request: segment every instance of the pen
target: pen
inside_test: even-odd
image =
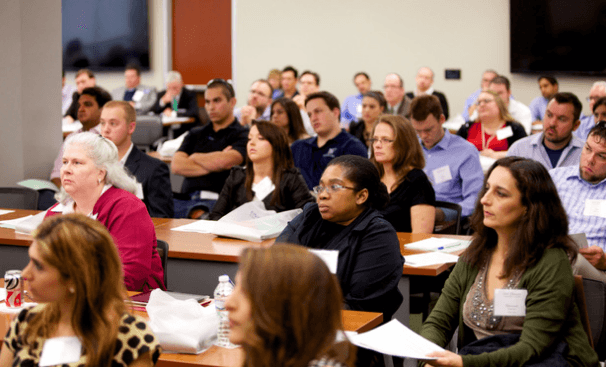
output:
[[[438,250],[443,250],[449,248],[455,247],[461,244],[459,243],[453,243],[455,244],[451,244],[446,246],[441,246],[436,249]]]

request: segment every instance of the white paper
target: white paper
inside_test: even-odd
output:
[[[405,245],[406,248],[411,249],[427,251],[432,251],[443,250],[457,246],[458,246],[463,242],[468,242],[460,239],[444,238],[433,237],[419,241],[418,241]]]
[[[574,234],[569,235],[579,248],[585,248],[589,247],[588,241],[585,233],[578,233]]]
[[[379,327],[367,332],[359,334],[349,333],[346,334],[352,343],[360,347],[370,349],[384,354],[406,358],[423,359],[427,360],[436,358],[430,358],[426,357],[427,354],[438,351],[444,351],[444,349],[420,336],[402,324],[398,320],[394,319],[389,322]]]
[[[526,316],[526,310],[525,301],[528,293],[526,289],[495,289],[493,305],[494,305],[494,316]]]
[[[82,129],[83,126],[82,125],[79,121],[75,121],[72,123],[66,123],[65,120],[63,120],[62,125],[62,132],[65,133],[70,132],[68,133],[74,132],[80,129]]]
[[[456,255],[440,252],[427,252],[429,253],[424,253],[404,256],[405,261],[405,265],[416,267],[420,267],[448,263],[456,263],[459,257]]]
[[[491,166],[496,162],[496,159],[481,155],[478,157],[480,158],[480,162],[483,172],[486,173]]]
[[[6,289],[4,288],[0,288],[0,301],[4,301],[6,298]]]
[[[446,182],[452,179],[450,168],[448,165],[446,165],[439,168],[433,170],[432,172],[435,184],[442,184],[440,183]]]
[[[588,216],[596,216],[606,218],[606,200],[587,199],[585,202],[585,206],[584,210],[583,215]]]
[[[185,300],[176,300],[158,288],[151,292],[146,309],[150,319],[149,326],[157,337],[164,352],[171,352],[195,354],[201,353],[213,345],[217,332],[219,321],[214,305],[203,307],[193,299]]]
[[[189,119],[189,117],[172,117],[174,116],[169,117],[163,114],[162,115],[161,119],[163,124],[169,124],[187,122]]]
[[[15,224],[15,231],[20,233],[31,234],[43,221],[46,214],[46,210],[41,212]]]
[[[312,249],[308,250],[317,256],[325,262],[331,273],[336,274],[337,271],[339,250],[326,250]]]
[[[0,221],[0,227],[5,228],[11,229],[15,229],[15,225],[28,219],[29,218],[33,217],[33,215],[29,215],[24,217],[8,220],[6,220]]]
[[[180,136],[176,139],[168,140],[161,144],[162,145],[158,147],[158,152],[161,156],[168,157],[172,157],[182,144],[185,137],[188,133],[187,131]]]
[[[68,337],[59,337],[47,339],[44,344],[39,363],[39,367],[52,366],[73,363],[78,361],[81,355],[82,347],[80,340],[74,336]]]
[[[8,210],[0,209],[0,215],[8,214],[14,212],[14,210]]]
[[[505,127],[500,129],[496,131],[496,136],[498,140],[502,140],[507,138],[513,136],[513,132],[511,126],[507,126]]]
[[[59,192],[59,190],[57,186],[50,181],[46,180],[38,179],[28,179],[18,182],[17,184],[21,186],[35,190],[40,190],[47,189],[55,192]]]

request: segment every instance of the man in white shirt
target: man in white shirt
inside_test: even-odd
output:
[[[529,136],[531,134],[532,116],[530,109],[525,105],[517,100],[511,99],[511,92],[509,79],[503,76],[496,76],[490,83],[488,89],[493,91],[498,94],[508,108],[508,110],[512,117],[524,127]]]

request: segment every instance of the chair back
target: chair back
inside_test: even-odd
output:
[[[38,191],[23,187],[0,187],[0,208],[15,209],[23,209],[36,210],[38,206]]]
[[[583,286],[586,302],[587,313],[590,325],[594,348],[598,355],[600,361],[604,361],[606,358],[606,283],[595,280],[583,278]]]
[[[455,221],[451,221],[447,222],[439,223],[435,225],[433,233],[436,234],[450,234],[459,235],[461,231],[462,208],[459,204],[443,201],[435,201],[435,208],[445,208],[455,210],[457,214]]]
[[[584,294],[583,280],[582,276],[578,275],[574,275],[574,288],[575,300],[579,309],[582,324],[585,331],[588,337],[590,345],[594,348],[594,345],[592,333],[587,310],[586,299],[585,292]]]
[[[162,240],[157,240],[157,250],[159,255],[161,259],[163,269],[164,277],[163,279],[165,288],[168,289],[167,278],[167,264],[168,258],[169,246],[167,242]]]
[[[154,142],[161,138],[163,133],[163,126],[159,116],[139,115],[137,118],[136,127],[131,139],[134,145],[145,151],[149,151]]]

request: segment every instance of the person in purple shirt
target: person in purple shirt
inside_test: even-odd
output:
[[[359,92],[358,94],[348,96],[343,103],[341,110],[341,127],[347,129],[351,123],[362,117],[362,102],[363,94],[367,93],[371,88],[371,80],[367,73],[363,72],[359,72],[355,74],[353,81]]]

